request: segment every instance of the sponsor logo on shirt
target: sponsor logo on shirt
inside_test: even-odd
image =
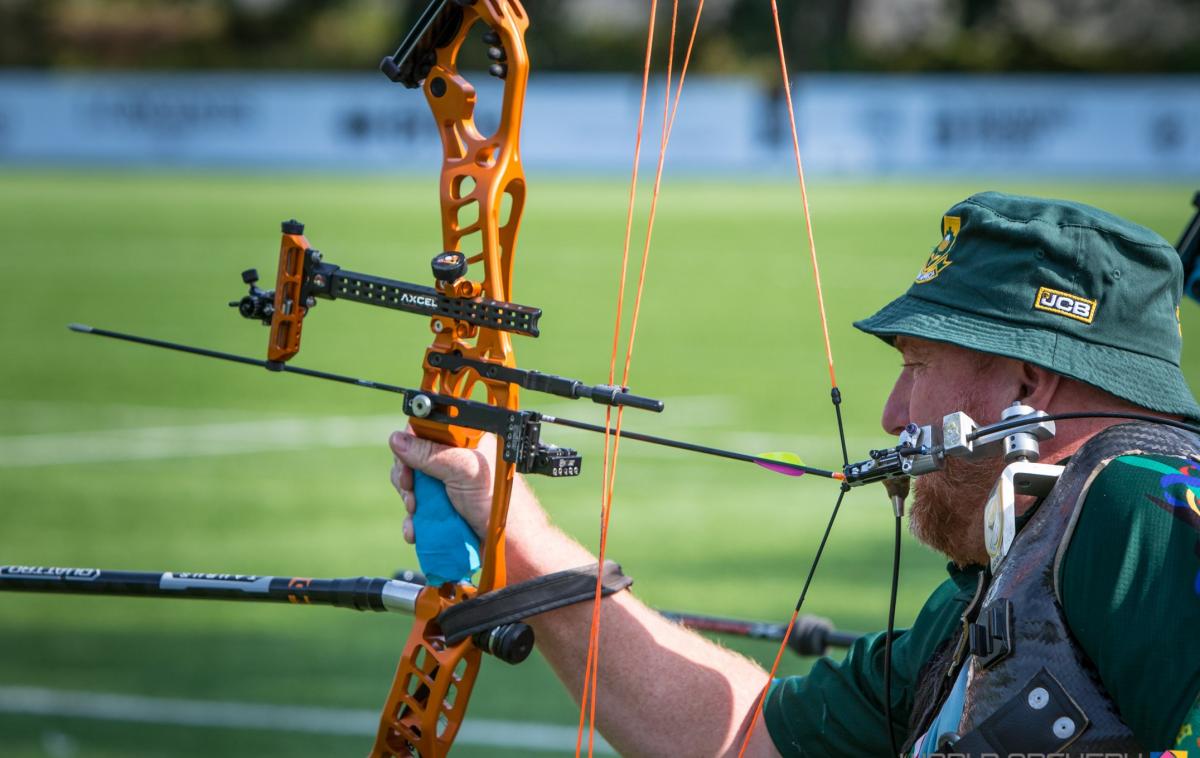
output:
[[[1176,467],[1146,457],[1136,456],[1123,456],[1117,460],[1127,464],[1146,469],[1160,474],[1158,485],[1161,491],[1157,497],[1147,494],[1146,498],[1156,506],[1168,512],[1176,519],[1188,525],[1197,533],[1196,554],[1200,557],[1200,467],[1189,463]],[[1200,597],[1200,570],[1193,579],[1193,590],[1196,595]]]

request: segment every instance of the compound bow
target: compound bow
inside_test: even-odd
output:
[[[266,361],[79,325],[77,331],[398,393],[416,435],[448,446],[474,448],[487,432],[495,435],[497,445],[490,518],[482,545],[452,507],[440,482],[416,473],[421,507],[414,518],[422,567],[431,580],[414,599],[414,622],[384,707],[371,756],[446,756],[460,727],[484,651],[513,663],[523,659],[532,646],[532,631],[521,622],[503,624],[486,634],[449,638],[438,621],[446,610],[506,586],[505,526],[515,472],[571,477],[580,473],[580,456],[573,450],[541,442],[542,421],[586,428],[590,426],[519,408],[519,387],[613,406],[662,411],[662,402],[630,394],[624,386],[596,385],[516,367],[510,334],[537,337],[541,310],[511,302],[514,255],[526,190],[518,146],[529,63],[523,38],[529,19],[518,0],[433,0],[394,54],[383,59],[381,69],[392,81],[423,90],[441,135],[443,157],[440,184],[442,251],[433,257],[434,288],[350,271],[328,262],[310,244],[299,221],[284,221],[274,290],[259,289],[257,271],[242,272],[250,291],[230,306],[271,328]],[[299,352],[304,319],[321,299],[354,301],[429,316],[434,340],[424,355],[420,388],[408,388],[298,367],[287,363]],[[458,58],[472,31],[481,26],[491,75],[504,81],[499,124],[491,134],[481,133],[474,119],[477,92],[458,70]],[[801,474],[805,467],[710,449],[701,451],[750,461]],[[487,401],[471,399],[480,387]],[[478,568],[479,584],[469,583]]]
[[[414,622],[383,710],[372,756],[443,756],[448,752],[463,719],[482,656],[472,637],[450,645],[442,634],[436,618],[449,607],[507,584],[504,551],[505,526],[515,471],[563,476],[579,473],[578,454],[540,442],[538,420],[518,408],[519,387],[541,377],[516,368],[510,333],[536,336],[539,310],[511,303],[515,246],[526,194],[519,139],[529,62],[524,40],[529,18],[517,0],[439,0],[429,5],[395,54],[383,60],[380,68],[392,81],[423,90],[441,135],[443,154],[440,188],[443,251],[432,260],[436,289],[418,293],[370,278],[348,275],[320,260],[296,227],[285,227],[270,317],[270,360],[284,362],[299,350],[302,320],[318,297],[345,297],[405,309],[428,309],[434,340],[425,355],[420,393],[406,395],[404,409],[417,436],[455,447],[475,447],[486,430],[496,434],[497,448],[492,500],[478,587],[469,585],[470,567],[439,586],[431,584],[417,597]],[[458,70],[458,56],[475,26],[481,24],[492,76],[504,81],[499,124],[492,134],[481,134],[474,119],[477,92]],[[607,386],[591,396],[619,403],[622,390]],[[469,400],[478,384],[486,390],[486,405]],[[248,298],[252,316],[262,300],[252,291]],[[435,506],[426,495],[420,509],[430,515]],[[477,278],[469,278],[471,264],[482,264]],[[440,489],[441,511],[453,513]],[[437,491],[440,485],[426,481],[426,491]],[[477,243],[467,256],[462,247]]]

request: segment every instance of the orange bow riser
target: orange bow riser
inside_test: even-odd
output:
[[[384,61],[384,72],[411,87],[420,80],[441,136],[443,151],[440,192],[444,253],[435,263],[438,291],[453,300],[469,301],[482,297],[495,301],[509,302],[516,239],[525,199],[525,180],[519,153],[519,136],[529,64],[523,37],[529,21],[520,3],[508,0],[478,0],[472,3],[440,2],[426,10],[427,26],[411,47]],[[471,690],[481,665],[481,653],[470,638],[448,646],[434,619],[448,606],[505,585],[504,532],[515,467],[504,455],[504,439],[498,436],[493,497],[478,590],[460,583],[426,588],[418,599],[414,623],[381,716],[381,723],[371,756],[446,756],[463,720]],[[478,381],[486,386],[488,405],[518,410],[518,388],[507,381],[490,378],[470,367],[456,371],[437,365],[439,356],[455,354],[489,365],[515,367],[510,335],[505,331],[435,314],[430,321],[435,340],[426,353],[421,389],[449,397],[468,398]],[[505,81],[500,123],[494,134],[482,135],[474,122],[476,90],[458,71],[457,58],[475,25],[482,24],[494,75]],[[448,445],[473,448],[483,434],[480,430],[413,417],[411,423],[416,435]],[[477,280],[467,277],[467,265],[483,264]]]
[[[480,297],[503,303],[510,300],[515,243],[525,200],[525,179],[519,153],[519,134],[529,65],[523,36],[529,22],[520,3],[508,0],[481,0],[471,3],[443,2],[439,17],[458,27],[451,39],[433,50],[437,61],[424,77],[424,91],[443,140],[443,160],[440,185],[444,254],[437,259],[444,265],[460,268],[438,274],[437,290],[453,300],[472,301]],[[515,367],[515,360],[508,330],[484,327],[462,320],[437,316],[430,318],[435,341],[426,353],[421,389],[453,397],[468,398],[477,382],[485,383],[489,405],[518,409],[518,388],[508,381],[483,376],[477,368],[454,369],[436,365],[438,355],[454,354],[486,364]],[[486,27],[484,38],[493,59],[492,73],[505,80],[500,124],[491,135],[480,134],[474,122],[475,88],[457,72],[457,55],[476,22]],[[513,475],[513,463],[504,460],[502,446],[497,455],[497,484],[489,532],[479,589],[484,592],[504,586],[503,530]],[[483,433],[479,430],[413,418],[411,423],[418,436],[458,447],[474,447]],[[483,263],[479,281],[467,278],[467,265]],[[461,253],[463,245],[475,245],[464,260]],[[501,307],[500,318],[514,318]],[[420,46],[412,55],[422,55]]]
[[[436,620],[446,608],[505,585],[504,532],[515,471],[569,475],[579,470],[574,450],[554,449],[559,457],[541,455],[536,420],[520,412],[516,370],[510,332],[536,336],[540,310],[509,302],[516,239],[525,200],[525,179],[519,153],[519,136],[529,64],[524,39],[528,18],[516,0],[435,0],[423,11],[397,52],[383,60],[380,67],[391,80],[424,91],[442,140],[443,160],[439,186],[443,251],[433,258],[434,288],[345,271],[325,262],[310,245],[299,222],[284,222],[275,291],[266,293],[254,287],[239,305],[242,314],[271,324],[268,360],[282,365],[298,353],[303,319],[319,298],[354,300],[429,315],[434,341],[425,353],[420,390],[405,390],[405,411],[417,436],[450,446],[474,448],[487,430],[496,432],[497,452],[489,527],[482,546],[480,583],[450,582],[427,586],[416,599],[413,625],[388,696],[371,756],[445,757],[462,722],[483,652],[472,638],[448,643]],[[504,81],[499,127],[491,134],[481,134],[475,123],[476,90],[458,71],[458,56],[465,44],[478,44],[481,39],[492,62],[488,73]],[[470,398],[478,383],[485,385],[488,409]]]

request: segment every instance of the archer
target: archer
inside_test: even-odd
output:
[[[905,294],[855,326],[898,349],[904,365],[882,412],[882,427],[903,443],[856,468],[887,479],[892,465],[916,480],[909,527],[919,540],[950,558],[949,578],[934,590],[908,629],[864,636],[840,662],[822,658],[807,675],[772,681],[758,665],[663,618],[625,591],[602,600],[606,655],[597,698],[599,730],[624,755],[857,755],[964,753],[1122,753],[1195,745],[1200,722],[1200,657],[1182,652],[1187,636],[1200,625],[1200,439],[1167,426],[1172,421],[1200,422],[1200,410],[1180,369],[1182,338],[1178,317],[1183,281],[1179,252],[1145,228],[1082,204],[987,193],[970,197],[945,213],[940,241]],[[392,434],[393,482],[408,509],[403,536],[414,542],[414,469],[443,481],[452,503],[477,534],[486,534],[492,482],[491,445],[472,450],[445,447],[403,431]],[[583,547],[552,524],[523,478],[514,483],[507,529],[508,572],[518,582],[596,561]],[[576,604],[531,618],[541,652],[574,695],[581,693],[590,609]],[[972,439],[949,421],[1002,422],[1014,404],[1070,419],[1035,436],[1025,416]],[[1104,413],[1163,420],[1132,424]],[[1003,455],[984,450],[984,441],[1005,447]]]

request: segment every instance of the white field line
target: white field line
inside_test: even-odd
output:
[[[0,713],[196,727],[265,730],[368,737],[375,734],[379,721],[378,711],[360,709],[276,705],[230,701],[209,701],[0,685]],[[461,727],[455,743],[530,751],[570,753],[574,750],[577,733],[576,727],[543,723],[468,718]],[[615,754],[609,745],[598,739],[597,752]]]
[[[250,453],[329,449],[344,447],[383,447],[389,434],[404,423],[403,415],[317,416],[249,421],[229,421],[104,429],[100,431],[27,434],[0,437],[0,469],[23,468],[93,463],[111,463],[219,456],[236,456]],[[653,432],[750,453],[778,450],[798,450],[808,463],[833,465],[838,457],[838,444],[833,434],[765,434],[743,433],[697,434],[701,429],[738,423],[738,398],[700,396],[667,399],[671,415],[654,420]],[[589,449],[587,439],[599,439],[594,433],[547,425],[544,437]],[[669,458],[689,455],[652,445],[626,442],[622,452],[634,458]],[[549,414],[594,416],[593,409],[574,404],[556,403],[539,407]],[[625,415],[627,428],[649,431],[647,423],[638,424],[637,410]],[[850,445],[855,451],[882,444],[882,440],[855,440]]]
[[[314,449],[382,447],[390,433],[404,424],[403,416],[389,414],[364,416],[322,416],[150,426],[0,437],[0,468],[12,468],[177,459]],[[745,433],[701,434],[704,429],[736,423],[739,402],[731,397],[696,396],[668,399],[671,418],[682,422],[663,425],[664,418],[654,419],[653,432],[750,453],[778,450],[796,450],[813,465],[836,463],[838,446],[833,434],[774,435]],[[625,454],[635,458],[676,458],[687,453],[630,441],[621,447]],[[543,433],[548,439],[565,441],[587,449],[589,439],[599,439],[594,433],[548,425]],[[539,408],[552,414],[592,416],[593,409],[575,404],[557,403]],[[882,440],[853,440],[852,448],[861,449],[882,444]],[[650,430],[646,425],[635,426],[639,412],[627,413],[627,428]]]

